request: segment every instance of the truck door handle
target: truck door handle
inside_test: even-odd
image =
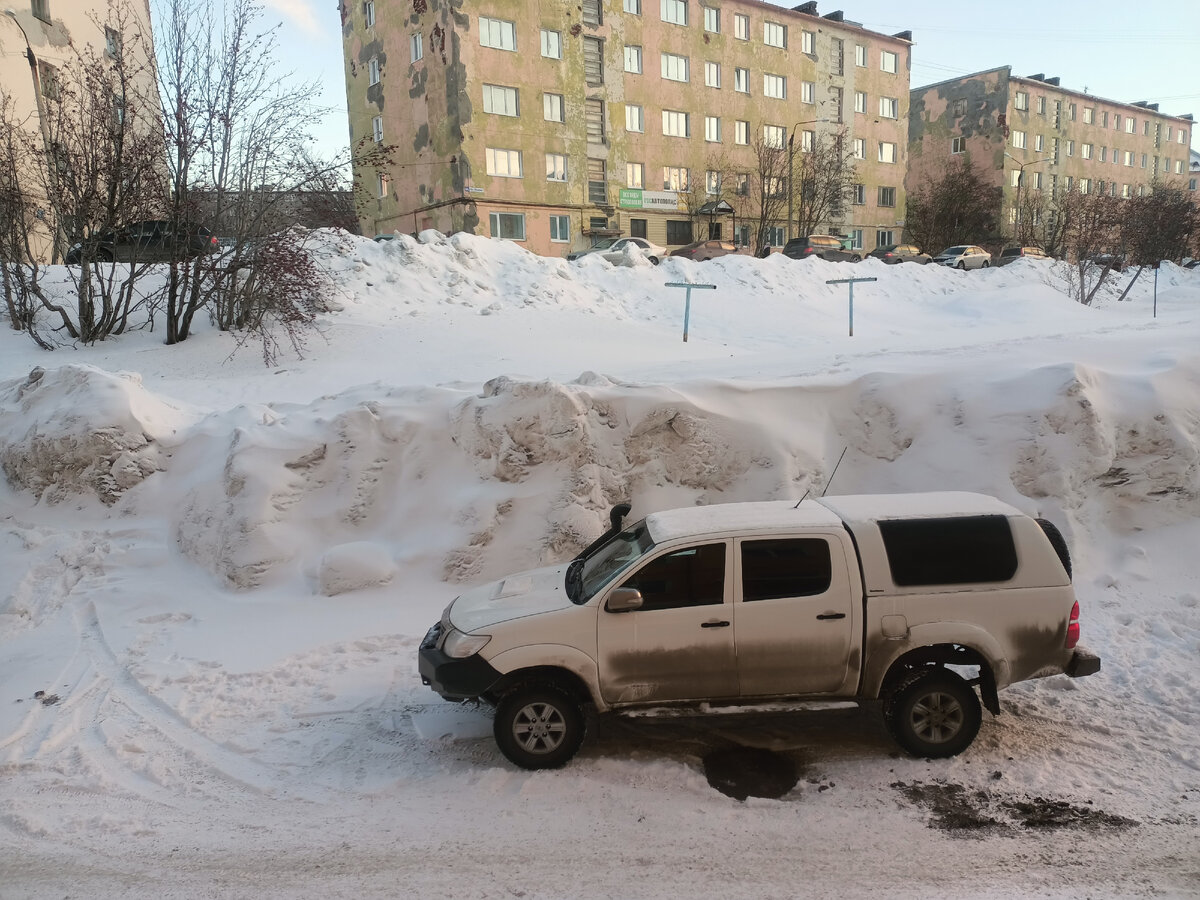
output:
[[[708,622],[701,623],[701,628],[707,628],[728,627],[731,623],[728,621],[710,621]]]
[[[847,616],[843,613],[826,613],[820,614],[816,617],[819,620],[830,620],[843,619]]]

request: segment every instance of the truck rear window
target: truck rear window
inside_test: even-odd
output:
[[[1008,517],[997,515],[983,516],[886,520],[879,523],[893,582],[898,586],[943,585],[961,583],[1007,582],[1016,574],[1018,562]]]

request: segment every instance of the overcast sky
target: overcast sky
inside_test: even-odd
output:
[[[847,18],[884,34],[912,30],[915,43],[911,84],[916,87],[1007,64],[1020,76],[1040,73],[1061,78],[1063,86],[1113,100],[1158,102],[1162,112],[1179,115],[1191,112],[1200,117],[1200,20],[1177,2],[1154,0],[1133,4],[1111,0],[1013,0],[993,5],[943,0],[851,0],[846,5],[820,2],[820,15],[842,8]],[[334,0],[266,0],[266,17],[271,22],[282,20],[281,39],[285,66],[309,78],[320,78],[325,87],[322,102],[337,108],[322,124],[318,134],[323,146],[336,149],[346,144],[345,92],[338,11]],[[791,8],[800,0],[788,0],[774,5]],[[1191,146],[1200,148],[1195,131]]]

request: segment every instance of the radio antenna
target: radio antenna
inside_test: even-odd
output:
[[[836,474],[838,468],[848,449],[847,445],[843,450],[826,484],[821,496],[824,497]]]
[[[812,490],[806,490],[805,494],[802,496],[801,500],[797,502],[797,503],[793,509],[798,509],[803,502],[808,497]]]

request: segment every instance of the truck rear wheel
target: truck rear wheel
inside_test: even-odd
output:
[[[884,711],[885,723],[894,740],[904,749],[917,757],[938,758],[954,756],[966,749],[977,735],[981,722],[981,705],[973,689],[962,678],[942,668],[915,671],[902,680],[885,704]]]
[[[566,693],[552,686],[533,686],[519,688],[499,701],[494,721],[494,736],[499,748],[506,758],[521,768],[532,770],[559,768],[569,761],[579,750],[585,735],[585,719],[579,704]]]

